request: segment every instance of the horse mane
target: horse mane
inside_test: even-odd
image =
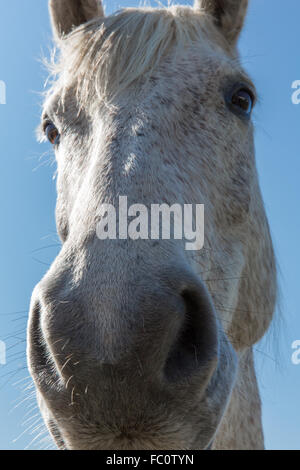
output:
[[[53,85],[57,85],[63,91],[66,83],[75,85],[79,102],[86,103],[95,100],[95,92],[101,100],[108,101],[118,93],[131,85],[140,78],[147,80],[164,57],[172,51],[175,57],[180,52],[188,45],[198,41],[213,30],[214,41],[218,35],[209,16],[201,10],[195,11],[192,7],[171,6],[167,8],[127,8],[105,18],[97,18],[75,29],[68,35],[63,38],[59,44],[60,53],[58,59],[53,54],[53,59],[48,66],[54,79]]]

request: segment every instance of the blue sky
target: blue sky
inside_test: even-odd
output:
[[[0,232],[1,265],[0,276],[1,294],[0,321],[0,339],[7,342],[7,365],[0,365],[0,449],[24,449],[43,430],[39,427],[40,419],[29,391],[21,392],[27,382],[26,377],[25,346],[27,311],[32,289],[40,279],[59,250],[54,221],[55,191],[53,156],[47,144],[38,144],[35,140],[35,129],[39,121],[41,99],[39,93],[42,89],[46,74],[40,62],[43,53],[48,55],[51,38],[46,0],[15,0],[11,2],[2,2],[0,22],[0,79],[7,84],[7,105],[0,105],[0,194],[2,228]],[[300,190],[299,178],[300,170],[299,145],[300,105],[291,104],[292,82],[300,79],[299,26],[300,0],[288,0],[282,7],[282,0],[250,0],[250,8],[245,28],[240,41],[240,49],[243,63],[255,82],[260,95],[260,101],[255,111],[257,165],[280,268],[281,311],[267,339],[255,347],[258,376],[262,395],[266,446],[270,449],[300,449],[300,365],[291,364],[292,342],[300,339],[300,319],[298,303],[299,283],[299,253],[300,227],[299,216]],[[137,6],[138,1],[108,1],[107,14],[123,6]],[[44,447],[49,443],[39,442],[46,434],[41,434],[29,448]]]

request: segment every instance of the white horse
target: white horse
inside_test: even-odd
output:
[[[255,102],[255,87],[239,63],[236,45],[247,8],[247,0],[197,0],[194,7],[142,8],[126,9],[106,18],[98,0],[50,0],[50,10],[55,40],[60,53],[53,67],[54,79],[45,101],[42,119],[42,131],[54,146],[58,168],[57,228],[62,241],[61,251],[33,294],[28,330],[28,360],[43,417],[58,447],[70,449],[248,449],[264,448],[260,399],[253,362],[253,345],[264,335],[270,324],[276,299],[276,270],[271,239],[260,191],[255,163],[251,112]],[[205,204],[205,245],[201,251],[187,251],[183,240],[109,239],[100,241],[96,234],[99,204],[108,203],[116,206],[120,196],[126,195],[130,204]]]

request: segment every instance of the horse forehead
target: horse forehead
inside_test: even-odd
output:
[[[184,86],[198,76],[209,79],[211,77],[241,70],[237,60],[233,58],[216,42],[205,35],[203,37],[199,36],[197,40],[181,48],[169,51],[167,55],[160,60],[156,67],[152,70],[150,77],[146,72],[145,77],[141,76],[135,82],[131,84],[130,88],[138,90],[140,83],[143,83],[144,79],[154,79],[159,80],[161,84],[169,82],[169,91],[167,86],[165,92],[170,91],[171,85]],[[76,87],[76,74],[70,74],[68,68],[68,59],[66,55],[66,66],[61,69],[59,77],[47,94],[43,108],[45,113],[49,109],[55,114],[70,114],[78,111],[75,105],[75,98],[81,94]],[[73,105],[71,109],[62,105],[62,94],[66,102],[72,101]],[[87,98],[83,106],[86,110],[95,104],[94,100],[90,102]],[[92,82],[93,78],[89,76],[89,81]],[[91,62],[90,67],[94,66]],[[124,89],[125,93],[129,90]],[[94,85],[97,86],[97,80]],[[132,103],[136,101],[133,98]]]

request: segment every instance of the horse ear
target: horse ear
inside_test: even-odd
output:
[[[56,39],[60,39],[65,35],[71,32],[73,28],[78,26],[96,17],[104,17],[104,12],[101,0],[49,0],[49,9],[53,31]]]
[[[234,45],[236,42],[242,29],[248,5],[248,0],[195,0],[195,9],[199,9],[210,15],[214,18],[215,23],[222,32],[230,44]]]

